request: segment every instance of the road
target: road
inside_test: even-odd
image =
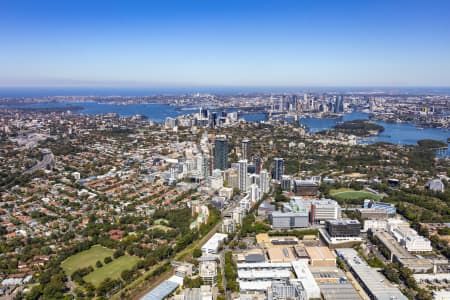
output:
[[[155,288],[164,281],[170,278],[173,274],[173,272],[166,272],[166,273],[160,276],[152,282],[150,286],[146,289],[137,294],[135,297],[132,298],[135,300],[139,300],[151,290]],[[118,294],[117,292],[116,294]]]
[[[132,299],[138,299],[156,287],[153,281],[149,286],[145,286],[146,284],[144,277],[152,273],[155,269],[173,260],[180,260],[186,258],[187,255],[191,254],[194,249],[204,244],[221,226],[221,221],[210,230],[208,234],[201,239],[195,242],[179,253],[174,258],[161,260],[158,264],[154,266],[135,281],[120,291],[110,298],[113,299],[120,299],[120,295],[122,291],[126,289],[131,290],[135,290],[139,289],[138,295],[132,296]],[[158,277],[157,281],[160,281],[160,278],[168,278],[169,271]]]
[[[171,259],[164,259],[154,266],[135,281],[111,297],[111,300],[120,299],[120,295],[122,291],[126,289],[131,290],[140,290],[137,295],[133,295],[132,299],[138,300],[141,297],[156,287],[154,282],[147,287],[144,279],[147,275],[152,273],[156,268],[172,260],[186,260],[187,256],[192,254],[194,249],[202,246],[208,240],[218,231],[222,224],[222,220],[217,224],[201,239],[193,243],[179,253],[175,255],[175,257]],[[230,212],[239,203],[234,201],[227,207],[229,208],[223,210],[221,214],[223,219],[223,216]],[[224,260],[223,253],[226,251],[221,251],[221,267],[223,273],[224,271]],[[157,281],[160,281],[160,278],[166,278],[170,272],[166,272],[158,277]],[[226,279],[223,275],[224,282],[224,287],[226,287]],[[227,295],[227,299],[229,299],[229,295]]]
[[[54,156],[52,152],[48,149],[43,149],[41,150],[44,154],[43,159],[34,166],[29,169],[26,172],[25,170],[25,174],[31,174],[41,169],[45,169],[48,165],[52,165],[54,162]]]

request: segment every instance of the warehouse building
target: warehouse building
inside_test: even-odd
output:
[[[339,257],[341,257],[349,267],[354,276],[355,277],[371,299],[376,300],[407,300],[408,298],[402,294],[400,290],[396,287],[387,284],[388,280],[383,275],[372,268],[359,256],[356,250],[350,248],[336,249],[336,251]]]
[[[320,284],[319,286],[324,300],[360,300],[362,299],[354,288],[351,284],[347,282],[331,284]]]
[[[320,290],[311,272],[308,267],[308,263],[300,261],[293,261],[289,263],[245,263],[237,264],[238,275],[238,279],[241,292],[262,291],[266,291],[273,286],[271,284],[286,284],[297,285],[301,284],[305,291],[308,299],[315,298],[320,298]]]
[[[140,300],[162,300],[166,298],[180,286],[183,284],[183,278],[175,275],[164,281],[151,291],[143,296]]]

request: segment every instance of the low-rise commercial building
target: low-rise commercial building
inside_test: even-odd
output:
[[[294,193],[299,196],[316,196],[317,193],[319,188],[319,184],[317,182],[310,180],[294,180]]]
[[[330,237],[334,238],[345,237],[356,237],[360,235],[361,225],[359,221],[357,220],[345,219],[342,219],[338,220],[331,220],[327,221],[326,225],[327,231]]]
[[[311,201],[310,219],[312,224],[317,223],[323,222],[323,221],[339,219],[341,215],[341,209],[339,205],[336,201],[328,199],[316,199]]]
[[[389,253],[389,257],[390,261],[399,263],[400,265],[408,268],[416,272],[426,272],[433,268],[433,263],[431,260],[424,258],[418,258],[407,251],[407,249],[399,244],[395,238],[387,231],[377,231],[373,233],[376,240],[378,240],[387,251]]]
[[[211,286],[205,285],[203,285],[199,288],[192,288],[184,289],[182,293],[174,296],[174,300],[213,300],[213,292]]]
[[[285,212],[275,211],[269,214],[269,219],[272,225],[272,228],[277,229],[285,229],[300,228],[304,228],[309,226],[309,216],[307,212]]]
[[[268,288],[267,293],[267,299],[285,299],[306,300],[308,299],[306,293],[301,284],[281,283],[272,283],[271,287]]]
[[[362,232],[374,231],[381,230],[387,230],[387,221],[385,220],[364,220],[364,224],[363,227]]]
[[[289,203],[284,203],[283,206],[284,211],[289,212],[307,212],[309,215],[309,220],[311,224],[319,223],[323,223],[328,220],[332,220],[339,219],[341,215],[341,208],[338,203],[334,200],[328,199],[305,199],[301,197],[293,197]]]
[[[320,298],[320,289],[308,267],[308,263],[301,261],[293,261],[289,263],[247,263],[237,264],[238,274],[238,279],[241,291],[266,291],[273,286],[271,284],[287,284],[296,285],[301,284],[305,291],[308,299],[315,298]]]
[[[389,215],[386,211],[386,210],[374,208],[358,208],[357,211],[361,219],[382,220],[388,219]]]
[[[402,245],[410,252],[428,252],[432,251],[431,241],[425,237],[421,236],[414,230],[410,228],[405,228],[400,227],[392,229],[392,235],[396,238],[398,242]]]
[[[199,269],[199,274],[201,279],[203,283],[210,285],[214,285],[216,283],[217,279],[217,265],[216,261],[212,260],[205,260],[200,262]]]
[[[223,233],[215,233],[201,248],[202,252],[205,254],[211,253],[214,254],[218,252],[220,244],[224,242],[227,239],[228,235]]]
[[[389,203],[382,202],[378,202],[370,199],[365,199],[367,200],[364,200],[363,208],[376,209],[385,211],[387,214],[392,215],[396,214],[396,209],[394,205]]]

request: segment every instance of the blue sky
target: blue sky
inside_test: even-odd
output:
[[[0,86],[101,86],[186,87],[193,86],[244,87],[366,86],[450,86],[450,1],[379,0],[365,1],[276,0],[272,1],[167,0],[155,1],[99,1],[70,0],[46,1],[0,0]]]

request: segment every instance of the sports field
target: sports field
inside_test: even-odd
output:
[[[130,270],[139,260],[139,258],[135,256],[125,255],[118,258],[119,259],[114,259],[111,263],[102,265],[104,266],[96,269],[91,273],[82,278],[87,282],[91,282],[96,288],[103,281],[107,278],[116,279],[120,277],[121,272],[127,269]]]
[[[358,191],[352,189],[346,188],[342,188],[340,189],[334,189],[330,191],[330,195],[337,200],[361,200],[361,201],[365,199],[380,200],[382,197],[373,193],[364,190]]]
[[[96,262],[99,260],[103,263],[104,258],[110,256],[112,257],[114,250],[104,247],[100,245],[94,245],[89,249],[81,252],[69,257],[61,263],[61,268],[65,271],[66,275],[71,276],[73,272],[78,269],[90,266],[95,267]]]
[[[87,282],[91,282],[96,288],[104,279],[109,278],[113,279],[119,278],[122,271],[127,269],[131,269],[139,260],[138,257],[127,255],[122,256],[117,259],[113,259],[112,263],[106,264],[104,262],[104,258],[109,256],[113,257],[114,250],[98,245],[94,245],[89,249],[71,256],[62,262],[61,266],[67,275],[70,276],[75,271],[81,268],[92,266],[95,270],[82,278]],[[95,266],[97,261],[102,261],[103,266],[99,268]]]

